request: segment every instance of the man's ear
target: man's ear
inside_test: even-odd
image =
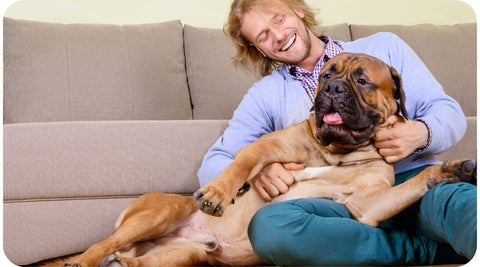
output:
[[[398,116],[401,110],[403,117],[407,118],[408,120],[408,114],[406,110],[405,103],[406,98],[404,93],[402,79],[400,75],[395,68],[391,67],[390,66],[390,71],[393,83],[393,95],[396,100],[399,100],[399,107],[397,110],[397,114]]]
[[[267,55],[260,49],[256,47],[255,47],[257,50],[258,51],[266,58],[267,58]]]
[[[249,45],[253,48],[257,50],[259,52],[266,58],[267,56],[262,50],[257,47],[251,42],[249,42]]]

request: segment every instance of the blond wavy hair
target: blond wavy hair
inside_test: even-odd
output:
[[[236,48],[236,54],[232,57],[233,62],[236,67],[240,66],[252,71],[257,74],[260,73],[263,77],[269,74],[274,70],[282,66],[282,63],[263,56],[250,42],[242,33],[240,30],[244,15],[250,11],[258,2],[265,1],[272,2],[272,0],[233,0],[227,22],[224,27],[224,33],[231,38]],[[305,15],[303,19],[304,24],[317,35],[316,32],[318,24],[315,18],[315,12],[302,0],[274,0],[292,9],[296,9],[302,11]]]

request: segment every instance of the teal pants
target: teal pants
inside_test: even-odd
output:
[[[450,244],[458,254],[471,259],[475,253],[477,231],[476,216],[476,186],[465,183],[442,183],[430,189],[422,199],[398,215],[384,222],[377,229],[354,220],[345,206],[328,199],[301,199],[288,201],[267,206],[258,211],[250,223],[248,231],[249,237],[256,254],[265,262],[276,265],[423,265],[432,263],[437,249],[437,242]],[[423,169],[422,168],[396,175],[398,183],[405,181]]]

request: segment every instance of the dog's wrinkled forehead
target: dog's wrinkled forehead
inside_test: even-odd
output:
[[[334,57],[325,63],[320,73],[328,72],[334,75],[338,74],[339,75],[346,73],[353,74],[364,74],[374,76],[378,76],[379,73],[381,77],[384,77],[383,74],[387,74],[389,69],[387,64],[377,58],[365,54],[344,52]],[[365,68],[366,64],[370,67]]]

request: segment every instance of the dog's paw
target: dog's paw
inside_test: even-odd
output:
[[[453,174],[454,177],[460,181],[470,183],[476,185],[477,179],[477,174],[476,172],[477,164],[475,160],[456,160],[452,161],[443,163],[442,167],[442,171]]]
[[[124,265],[120,257],[114,254],[109,254],[104,258],[99,266],[102,267],[125,267],[125,263]]]
[[[476,185],[477,183],[477,174],[476,167],[477,169],[477,164],[475,160],[465,160],[459,162],[455,164],[454,165],[452,172],[454,175],[460,179],[460,181],[470,183]]]
[[[228,198],[227,194],[223,191],[219,190],[215,187],[207,185],[194,193],[193,196],[196,202],[199,209],[205,213],[211,215],[219,217],[222,216],[224,211],[228,204],[235,202],[232,198]],[[226,201],[227,198],[230,201]]]
[[[430,167],[424,170],[428,176],[427,188],[430,189],[436,185],[445,182],[465,182],[476,185],[477,176],[476,171],[477,164],[475,160],[463,159],[459,160],[447,161],[442,164],[430,166]]]

